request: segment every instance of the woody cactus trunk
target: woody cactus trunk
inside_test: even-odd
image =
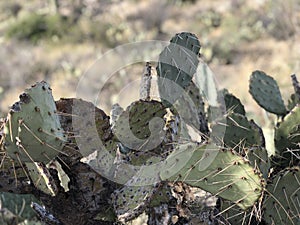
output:
[[[268,112],[277,115],[274,136],[275,153],[271,154],[266,147],[266,142],[262,129],[252,120],[247,118],[247,114],[240,100],[226,90],[218,90],[213,83],[211,72],[205,63],[199,61],[200,42],[194,34],[184,32],[176,34],[162,51],[159,57],[156,69],[156,77],[160,98],[153,100],[150,90],[151,80],[153,76],[150,63],[146,63],[140,90],[141,99],[132,103],[125,109],[116,104],[112,109],[110,117],[92,103],[79,99],[69,99],[63,98],[54,102],[50,85],[43,81],[36,83],[20,95],[20,100],[11,107],[7,117],[1,120],[0,183],[0,191],[23,195],[33,195],[35,199],[31,206],[41,221],[46,224],[76,224],[80,225],[101,224],[121,224],[133,220],[143,213],[148,215],[148,225],[163,224],[288,224],[295,225],[300,223],[300,177],[299,158],[300,90],[296,75],[291,76],[295,90],[286,107],[282,98],[276,81],[270,76],[261,71],[254,71],[250,78],[249,92],[257,103]],[[16,225],[27,218],[21,216],[13,218]],[[10,218],[3,218],[3,224],[12,224]],[[4,207],[9,207],[9,203],[2,201]]]

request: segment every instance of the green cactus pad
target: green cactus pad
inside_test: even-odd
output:
[[[39,190],[49,195],[54,196],[57,194],[58,190],[58,188],[55,183],[47,167],[41,163],[32,162],[28,162],[24,164],[26,165],[28,171],[28,175],[29,175],[31,180],[32,180],[34,186]]]
[[[5,127],[5,150],[10,157],[16,160],[20,160],[27,162],[37,161],[46,163],[58,155],[61,151],[66,140],[62,129],[60,123],[58,115],[56,113],[56,108],[54,100],[52,96],[51,89],[45,81],[34,84],[30,89],[26,89],[24,93],[20,95],[20,101],[13,105],[8,115],[8,120]]]
[[[185,123],[191,125],[201,132],[207,134],[208,132],[208,128],[205,110],[204,106],[204,102],[202,96],[201,96],[199,88],[191,81],[189,85],[190,86],[187,86],[185,90],[187,94],[186,96],[182,96],[179,98],[177,100],[170,109],[171,109],[172,113],[180,116],[180,118],[184,120]]]
[[[253,208],[250,208],[246,210],[243,210],[236,205],[231,203],[232,202],[222,199],[220,199],[220,213],[223,218],[231,225],[252,224],[256,224],[258,225],[259,223],[257,220],[257,218],[261,215],[256,215],[253,211],[252,212]]]
[[[158,65],[156,69],[158,76],[163,79],[158,79],[158,86],[160,94],[162,98],[163,103],[168,107],[172,105],[176,99],[173,98],[174,92],[177,88],[167,82],[163,80],[167,79],[174,82],[178,85],[183,88],[187,87],[192,79],[193,76],[196,72],[198,64],[198,56],[200,48],[200,44],[198,38],[193,34],[185,32],[176,34],[170,41],[170,44],[161,52],[159,56]],[[169,99],[169,103],[165,101]]]
[[[163,130],[165,123],[163,118],[166,113],[164,106],[160,102],[152,100],[148,101],[139,100],[131,104],[118,118],[115,124],[114,129],[114,133],[120,142],[128,148],[140,151],[150,150],[156,147],[161,143],[165,135]]]
[[[112,134],[110,125],[109,116],[106,115],[104,111],[96,107],[93,103],[89,102],[79,99],[72,99],[72,122],[73,132],[77,133],[76,142],[79,148],[80,152],[84,157],[92,153],[97,149],[104,145],[107,141],[112,139]],[[68,101],[68,99],[62,99],[59,101]]]
[[[299,198],[300,194],[300,167],[294,167],[289,169],[282,171],[274,177],[271,183],[267,185],[267,195],[265,199],[264,206],[264,211],[263,215],[265,220],[267,224],[282,225],[282,224],[289,225],[296,225],[300,223],[300,216],[299,212],[300,206]]]
[[[247,117],[243,116],[244,115],[233,113],[229,113],[225,119],[221,119],[217,120],[215,124],[212,127],[212,133],[215,139],[220,139],[226,146],[234,148],[238,145],[241,145],[247,147],[255,146],[259,146],[263,145],[262,140],[261,134],[258,130],[253,128],[251,121],[248,121]],[[224,134],[224,129],[226,130]],[[221,141],[217,140],[215,141]]]
[[[270,76],[261,71],[254,71],[251,76],[250,80],[249,91],[252,96],[257,103],[267,111],[278,115],[285,115],[287,112],[278,86],[276,81]]]
[[[253,147],[255,148],[251,148],[246,151],[246,158],[249,160],[251,165],[260,171],[265,179],[266,180],[267,180],[269,173],[271,165],[268,155],[268,153],[266,149],[262,147]]]
[[[205,145],[199,146],[191,144],[179,145],[177,149],[171,154],[169,155],[161,169],[160,176],[162,180],[173,181],[181,181],[193,186],[195,186],[228,200],[236,204],[242,209],[246,209],[252,206],[258,199],[261,195],[263,189],[264,183],[260,173],[256,170],[240,156],[228,150],[223,150],[213,145]]]
[[[300,137],[299,133],[300,131],[299,127],[300,123],[300,106],[297,105],[290,113],[285,116],[283,121],[275,128],[275,146],[277,150],[277,152],[276,152],[280,159],[279,159],[283,165],[281,166],[288,166],[291,162],[291,165],[296,165],[296,164],[298,160],[296,159],[300,157],[299,147],[298,143],[300,142]],[[292,154],[288,150],[292,151],[294,153]]]
[[[229,93],[223,90],[223,95],[226,108],[226,111],[230,111],[234,113],[240,114],[245,116],[246,114],[244,107],[240,100],[232,94]]]

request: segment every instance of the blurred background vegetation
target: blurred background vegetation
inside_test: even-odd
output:
[[[153,40],[169,40],[176,32],[187,31],[197,34],[202,44],[202,56],[214,72],[218,83],[220,87],[225,87],[240,98],[244,104],[250,118],[255,116],[256,121],[261,125],[266,123],[264,113],[254,102],[248,93],[248,80],[251,72],[257,69],[262,70],[276,78],[283,91],[283,96],[287,100],[292,89],[290,78],[291,73],[299,73],[300,67],[300,0],[156,0],[151,1],[143,0],[28,0],[0,0],[0,113],[3,118],[10,106],[24,89],[37,81],[46,80],[51,84],[55,98],[66,97],[74,97],[77,84],[82,74],[99,56],[115,46],[136,41]],[[118,102],[122,102],[122,98],[131,98],[130,93],[120,96],[119,92],[126,84],[137,79],[143,71],[143,65],[130,68],[124,68],[118,71],[118,79],[114,79],[107,82],[104,88],[104,96],[108,96],[103,101],[102,108],[108,113],[112,104]],[[2,198],[2,206],[1,211],[4,207]]]

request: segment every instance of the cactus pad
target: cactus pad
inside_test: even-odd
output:
[[[257,103],[267,111],[278,115],[285,115],[286,113],[286,109],[278,86],[276,81],[270,76],[261,71],[254,71],[251,76],[250,81],[249,91],[252,96]]]
[[[264,218],[267,224],[282,225],[280,224],[291,225],[295,225],[300,223],[300,213],[299,215],[300,203],[299,199],[300,193],[300,167],[292,167],[294,168],[287,169],[281,172],[275,176],[271,183],[267,185],[267,196],[264,203]]]
[[[253,207],[246,210],[243,210],[236,205],[231,203],[232,202],[222,199],[220,199],[220,213],[223,218],[228,222],[228,225],[245,225],[254,224],[258,225],[260,223],[256,220],[261,216],[260,213],[256,214],[258,212],[253,211]],[[256,207],[256,206],[257,205],[253,206]]]
[[[159,102],[154,100],[148,101],[139,100],[133,103],[120,115],[115,124],[114,129],[114,133],[122,144],[131,149],[138,150],[138,151],[149,150],[154,148],[161,143],[165,135],[163,130],[165,123],[163,118],[166,113],[164,106]]]
[[[267,180],[269,173],[271,165],[268,155],[268,153],[266,149],[262,147],[255,147],[248,149],[246,152],[246,157],[250,162],[251,165],[260,171],[265,179],[266,180]]]
[[[173,105],[170,110],[175,114],[179,114],[180,118],[184,120],[184,122],[190,125],[191,125],[201,132],[205,134],[209,133],[208,132],[208,127],[207,123],[205,110],[204,106],[204,102],[202,96],[201,96],[199,88],[191,81],[189,85],[190,86],[187,86],[185,90],[187,94],[187,96],[183,95],[179,98],[177,100]]]
[[[165,159],[165,165],[162,166],[160,176],[162,180],[175,181],[181,181],[193,186],[195,186],[226,199],[231,201],[236,204],[242,209],[246,209],[252,206],[258,199],[261,195],[264,181],[263,181],[259,172],[255,172],[254,168],[249,165],[242,157],[228,150],[223,150],[213,145],[208,145],[198,146],[190,144],[185,145],[179,145],[177,149]]]
[[[300,155],[298,142],[299,144],[300,140],[300,136],[299,134],[300,130],[299,128],[300,122],[300,107],[296,106],[291,112],[284,117],[284,119],[275,130],[275,146],[277,150],[277,153],[279,157],[283,164],[287,166],[288,164],[295,165],[296,165],[299,160]]]
[[[176,87],[168,82],[165,82],[165,79],[167,79],[174,82],[178,85],[183,88],[187,87],[196,71],[198,64],[198,56],[200,48],[200,44],[198,38],[193,34],[185,32],[176,34],[170,41],[170,44],[161,52],[159,56],[158,65],[156,69],[158,75],[161,79],[158,80],[158,86],[161,98],[164,104],[169,107],[170,103],[173,104],[174,102],[170,102],[170,100],[174,100],[173,95],[176,90]],[[166,102],[168,99],[169,103]]]
[[[216,121],[216,123],[212,127],[212,133],[215,139],[221,138],[224,144],[229,147],[235,147],[240,144],[247,147],[255,146],[259,146],[263,145],[262,141],[261,134],[257,129],[254,129],[250,121],[243,115],[234,113],[231,113],[225,117],[226,120],[222,119]],[[224,134],[224,129],[226,130]]]
[[[4,131],[5,133],[5,149],[7,153],[11,158],[27,162],[31,161],[48,162],[59,154],[64,146],[65,138],[58,116],[56,113],[56,106],[49,86],[46,82],[42,81],[43,82],[37,83],[20,95],[20,101],[15,103],[12,107],[8,115],[8,120]]]
[[[232,94],[229,93],[225,91],[223,91],[223,95],[226,108],[226,111],[231,111],[235,113],[237,113],[245,116],[246,114],[244,107],[240,100]]]

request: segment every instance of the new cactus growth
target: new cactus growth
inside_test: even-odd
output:
[[[20,101],[13,105],[9,113],[4,131],[5,133],[5,138],[4,142],[5,150],[12,159],[19,160],[26,162],[31,162],[35,161],[47,163],[61,152],[62,149],[66,140],[64,136],[64,132],[61,127],[59,119],[56,113],[56,106],[49,85],[45,82],[41,82],[34,85],[29,89],[25,90],[25,92],[20,95]]]
[[[263,72],[258,70],[253,72],[250,78],[249,92],[258,104],[262,107],[267,111],[282,116],[286,114],[286,108],[282,99],[282,97],[278,86],[276,81],[274,79]]]

